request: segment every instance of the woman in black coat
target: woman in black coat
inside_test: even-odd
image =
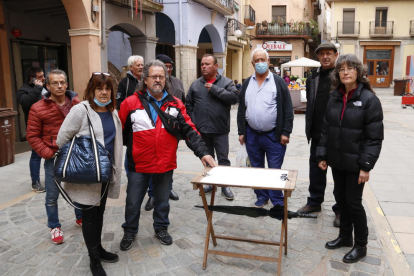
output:
[[[340,210],[340,230],[338,238],[326,243],[325,247],[329,249],[335,249],[346,246],[354,248],[346,254],[342,260],[346,263],[356,263],[367,254],[368,231],[366,214],[362,202],[362,197],[364,185],[369,179],[369,172],[374,166],[380,154],[383,137],[383,114],[381,104],[371,87],[365,75],[365,70],[360,60],[355,55],[347,54],[338,57],[332,76],[332,91],[327,107],[320,142],[317,148],[316,155],[320,168],[326,170],[328,164],[332,169],[336,194],[335,198]],[[352,235],[354,231],[354,240]]]

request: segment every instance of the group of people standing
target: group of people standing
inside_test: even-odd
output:
[[[144,210],[154,210],[153,216],[155,236],[166,246],[174,242],[168,231],[170,205],[169,199],[178,200],[179,196],[172,189],[174,170],[177,166],[177,143],[182,139],[205,166],[216,167],[215,155],[219,165],[230,166],[229,155],[230,111],[232,105],[238,103],[237,123],[240,144],[245,144],[252,166],[264,168],[266,157],[269,168],[281,169],[293,126],[293,109],[290,95],[284,80],[269,70],[269,55],[265,50],[255,49],[250,58],[255,72],[238,89],[231,80],[219,74],[217,58],[208,53],[201,60],[201,77],[192,83],[186,96],[181,81],[171,75],[174,65],[170,57],[161,55],[146,64],[141,56],[132,56],[128,59],[129,71],[115,92],[109,74],[100,72],[92,73],[81,103],[75,92],[68,90],[66,73],[60,70],[53,70],[46,79],[47,83],[42,95],[44,79],[43,71],[37,67],[29,69],[29,82],[18,91],[18,98],[28,118],[27,138],[33,149],[30,164],[33,190],[40,192],[46,191],[46,210],[53,243],[58,244],[65,242],[58,215],[57,201],[59,195],[53,174],[54,159],[59,148],[76,136],[88,135],[91,122],[97,139],[113,157],[114,168],[111,182],[86,185],[64,183],[63,187],[75,202],[76,225],[81,227],[90,258],[90,267],[93,275],[106,275],[101,262],[117,262],[119,255],[105,251],[101,243],[103,217],[107,198],[119,198],[122,164],[124,164],[128,180],[125,212],[124,235],[120,243],[121,250],[129,250],[138,232],[141,206],[147,191],[149,198]],[[339,237],[325,245],[330,249],[354,245],[353,249],[345,255],[344,262],[357,262],[365,255],[368,233],[366,217],[362,202],[363,187],[380,153],[383,132],[381,104],[364,76],[364,67],[354,55],[339,56],[333,43],[324,43],[315,50],[321,65],[307,80],[306,136],[311,143],[309,161],[310,195],[307,202],[298,212],[307,213],[321,211],[326,185],[326,165],[331,166],[335,185],[334,193],[337,204],[332,208],[336,214],[335,225],[340,227]],[[263,208],[270,200],[274,206],[282,207],[284,196],[281,191],[267,190],[255,190],[256,198],[254,207]],[[40,165],[40,157],[45,159],[45,190],[41,185],[34,163]],[[169,115],[179,127],[179,136],[171,133],[161,111]],[[229,187],[223,187],[221,193],[229,201],[236,197]],[[205,193],[209,193],[214,187],[204,186]],[[123,145],[127,146],[124,163]]]

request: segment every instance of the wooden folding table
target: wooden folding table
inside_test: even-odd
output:
[[[212,254],[226,256],[274,262],[278,262],[278,270],[277,275],[280,275],[281,270],[282,250],[283,245],[285,250],[285,256],[287,252],[288,225],[287,221],[288,205],[288,199],[291,195],[295,187],[297,176],[297,170],[284,170],[270,169],[219,166],[215,168],[208,167],[196,177],[192,181],[194,190],[199,189],[203,203],[206,216],[208,221],[206,235],[203,264],[203,269],[205,269],[207,264],[207,258],[208,254]],[[258,240],[220,235],[215,234],[212,221],[213,215],[213,211],[209,210],[205,192],[202,185],[213,185],[211,196],[210,206],[214,206],[215,193],[217,187],[235,187],[244,188],[265,189],[282,190],[284,193],[284,217],[281,224],[280,242]],[[210,235],[214,246],[217,246],[217,239],[220,239],[261,244],[274,245],[279,246],[279,253],[278,258],[269,257],[246,254],[234,253],[225,251],[209,250]],[[214,173],[216,168],[221,168],[221,175]],[[253,179],[257,181],[249,181]]]

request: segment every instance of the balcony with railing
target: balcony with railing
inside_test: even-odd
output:
[[[152,12],[162,12],[164,8],[163,4],[163,0],[142,0],[142,9],[143,11]],[[136,8],[135,5],[135,1],[125,0],[106,0],[107,3],[126,8],[131,9],[131,2],[133,6],[133,8],[134,12]],[[138,7],[138,11],[139,9],[141,7]],[[138,5],[140,5],[139,2]]]
[[[255,10],[249,5],[245,5],[244,8],[244,24],[247,26],[254,26],[256,23],[256,19]]]
[[[309,25],[303,22],[285,23],[265,23],[264,22],[256,24],[256,36],[259,38],[275,38],[282,37],[286,38],[289,37],[293,38],[297,38],[312,39],[312,31]]]
[[[393,37],[394,21],[371,21],[370,24],[370,30],[369,28],[370,37]]]
[[[247,41],[246,28],[244,24],[235,19],[229,19],[226,26],[227,31],[226,32],[226,40],[230,46],[232,45],[238,47],[242,47],[243,45],[247,45]]]
[[[410,36],[414,36],[414,20],[411,20],[410,23]]]
[[[360,34],[360,22],[358,21],[338,21],[337,24],[337,33],[338,37],[358,37]]]
[[[234,12],[234,0],[192,0],[199,3],[207,7],[208,8],[212,9],[223,15],[227,15],[228,16],[233,14]]]

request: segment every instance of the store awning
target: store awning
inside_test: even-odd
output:
[[[284,67],[320,67],[321,65],[319,61],[317,61],[303,57],[302,58],[292,61],[282,64],[281,66],[282,70]]]
[[[360,46],[399,46],[401,45],[401,41],[360,41]]]

